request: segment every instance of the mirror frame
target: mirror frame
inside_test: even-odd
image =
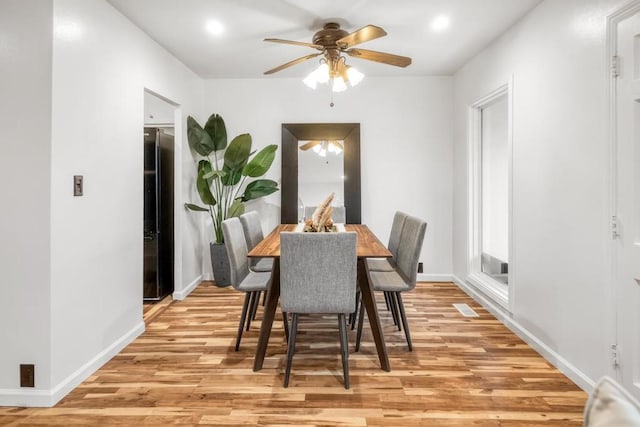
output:
[[[281,200],[281,224],[298,223],[298,156],[299,140],[326,140],[331,139],[344,141],[344,200],[346,212],[346,222],[350,224],[361,224],[361,178],[360,155],[360,123],[327,123],[293,124],[282,124]]]

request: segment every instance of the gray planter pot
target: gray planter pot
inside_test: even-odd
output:
[[[211,263],[216,286],[221,287],[226,287],[230,285],[230,267],[226,248],[224,244],[211,242],[210,247]]]

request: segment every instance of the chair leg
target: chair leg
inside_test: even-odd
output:
[[[390,309],[392,316],[394,324],[394,325],[399,326],[398,327],[400,331],[400,320],[398,314],[397,304],[394,293],[392,292],[388,292],[388,296],[390,305]]]
[[[288,342],[289,338],[289,330],[288,313],[283,311],[282,312],[283,324],[286,341]]]
[[[252,292],[248,293],[251,295],[249,306],[249,313],[247,317],[246,331],[249,331],[250,327],[251,321],[253,317],[254,306],[256,305],[257,293],[258,292]]]
[[[260,300],[260,296],[262,292],[263,291],[257,291],[256,294],[254,303],[252,309],[252,314],[251,319],[254,320],[256,319],[257,311]]]
[[[343,370],[344,383],[345,389],[349,389],[350,386],[349,381],[349,373],[348,350],[347,331],[347,327],[345,318],[345,314],[338,314],[340,337],[341,350]]]
[[[387,291],[383,292],[386,306],[387,311],[390,310],[389,300],[389,296]]]
[[[240,319],[235,348],[235,352],[239,350],[240,344],[241,339],[248,308],[250,299],[250,293],[246,292],[245,295],[245,299],[244,301]]]
[[[407,342],[409,350],[410,351],[412,351],[412,344],[408,323],[406,316],[402,299],[400,291],[396,293],[399,309],[403,325],[403,327],[405,331],[405,335]]]
[[[359,290],[357,290],[356,293],[356,299],[355,308],[354,312],[350,315],[350,320],[351,330],[354,330],[358,318],[359,306],[361,302],[361,298]]]
[[[267,291],[268,290],[264,290],[262,296],[263,294],[262,305],[264,307],[266,303]]]
[[[290,335],[288,343],[287,354],[284,383],[284,388],[288,387],[291,368],[292,361],[295,348],[295,344],[297,328],[298,320],[298,314],[293,312],[292,319],[292,326],[290,331]]]
[[[364,304],[360,304],[360,311],[359,315],[357,332],[355,350],[357,352],[359,351],[361,338],[362,334],[364,317],[365,314],[364,309]]]

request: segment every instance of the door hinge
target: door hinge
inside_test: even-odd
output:
[[[620,60],[619,56],[615,55],[614,54],[611,58],[611,73],[612,77],[618,77],[619,75],[619,66]]]
[[[620,237],[619,230],[618,219],[616,215],[611,216],[611,227],[612,239],[616,239]]]
[[[612,344],[611,347],[611,360],[612,366],[615,370],[619,368],[619,358],[618,353],[617,344]]]

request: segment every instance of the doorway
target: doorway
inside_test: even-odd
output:
[[[612,164],[613,198],[611,224],[611,234],[613,245],[613,311],[614,337],[611,349],[611,365],[617,379],[636,398],[640,399],[640,214],[640,2],[636,2],[615,18],[612,29],[614,36],[608,41],[613,44],[612,54],[617,68],[612,74],[612,103],[614,136],[612,142]]]
[[[144,224],[143,249],[143,301],[148,302],[158,302],[174,291],[174,237],[175,233],[174,218],[174,186],[175,176],[174,172],[175,156],[174,129],[173,120],[175,107],[161,98],[145,90],[145,122],[143,143],[144,157],[144,210],[143,214]]]

